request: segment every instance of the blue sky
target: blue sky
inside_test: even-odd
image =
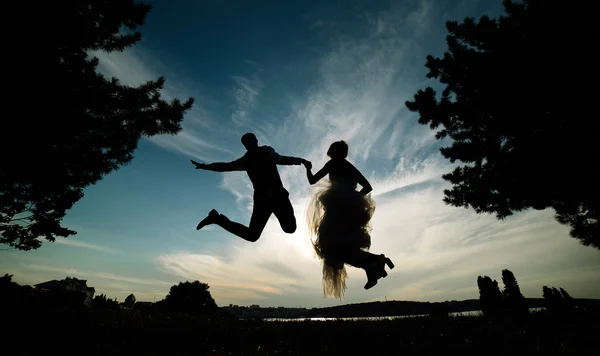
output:
[[[132,85],[163,75],[167,78],[165,97],[196,97],[196,104],[184,119],[182,134],[141,140],[133,162],[90,187],[64,220],[65,225],[78,231],[78,235],[44,245],[36,251],[0,251],[0,272],[14,274],[16,280],[27,285],[70,276],[84,279],[100,293],[123,300],[131,292],[140,300],[162,299],[174,283],[196,279],[209,284],[218,305],[311,306],[340,305],[338,300],[322,298],[320,266],[307,241],[305,209],[312,192],[301,167],[281,167],[280,173],[291,194],[299,227],[293,235],[283,234],[273,217],[259,241],[251,244],[212,226],[195,232],[197,223],[212,207],[245,224],[249,221],[252,191],[245,173],[219,173],[195,170],[188,159],[208,162],[233,160],[245,152],[239,140],[243,132],[255,132],[261,143],[273,146],[280,154],[299,156],[311,160],[317,169],[327,161],[325,153],[330,143],[343,138],[350,144],[349,158],[371,182],[377,207],[373,221],[372,252],[389,255],[397,267],[369,292],[361,288],[366,278],[363,271],[350,268],[345,304],[386,299],[434,301],[477,298],[476,276],[486,274],[499,281],[502,268],[513,270],[526,297],[541,297],[543,285],[562,287],[576,297],[600,298],[600,251],[580,245],[568,235],[568,229],[554,221],[552,211],[527,211],[502,221],[469,210],[444,206],[442,174],[451,170],[452,165],[441,157],[433,132],[417,123],[417,117],[403,106],[419,88],[437,84],[426,79],[425,55],[441,55],[445,49],[445,20],[485,14],[499,15],[502,1],[465,0],[347,1],[213,1],[150,1],[154,6],[142,30],[143,41],[124,53],[98,53],[101,72]]]

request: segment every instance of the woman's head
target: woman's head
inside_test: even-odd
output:
[[[327,152],[327,154],[330,158],[335,159],[344,159],[347,157],[348,153],[348,145],[345,141],[341,140],[335,142],[331,144]]]

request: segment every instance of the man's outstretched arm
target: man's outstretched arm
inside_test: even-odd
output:
[[[199,163],[193,160],[190,160],[194,166],[198,169],[208,170],[218,172],[240,171],[244,171],[244,167],[242,163],[242,159],[241,158],[231,162],[218,162],[207,164],[203,163]]]
[[[283,156],[279,155],[276,159],[276,163],[279,165],[301,165],[305,163],[303,162],[307,162],[305,159],[297,157],[285,156]]]
[[[283,156],[279,154],[271,147],[268,148],[276,164],[281,165],[301,165],[308,161],[302,158],[289,156]]]

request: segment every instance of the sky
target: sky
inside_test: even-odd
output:
[[[455,166],[441,156],[439,149],[450,142],[435,140],[435,132],[417,123],[418,117],[404,106],[419,89],[440,84],[426,78],[425,57],[429,54],[440,56],[446,51],[444,21],[488,14],[495,17],[502,13],[501,0],[295,1],[155,1],[142,29],[143,39],[138,45],[121,53],[95,52],[101,73],[119,78],[124,84],[134,85],[165,76],[164,98],[196,98],[196,104],[185,116],[182,133],[141,139],[133,161],[85,190],[85,196],[68,212],[63,224],[79,233],[33,251],[0,250],[0,273],[13,274],[16,281],[28,285],[69,276],[84,279],[99,293],[122,301],[132,292],[138,301],[160,300],[178,282],[198,280],[208,284],[217,304],[299,307],[319,307],[381,300],[445,301],[478,298],[476,276],[487,275],[501,283],[501,269],[513,270],[525,297],[542,297],[542,286],[562,287],[576,298],[600,298],[600,251],[584,246],[568,236],[568,228],[555,222],[552,210],[520,212],[500,222],[492,215],[479,215],[467,209],[444,205],[442,192],[450,186],[440,177]],[[246,242],[213,225],[196,232],[195,226],[213,208],[239,222],[248,224],[252,207],[252,187],[244,172],[221,173],[196,170],[189,161],[214,162],[235,160],[245,152],[239,138],[246,132],[255,132],[261,144],[269,145],[282,155],[300,156],[313,162],[315,172],[327,161],[326,150],[331,143],[342,138],[350,145],[349,160],[368,178],[374,189],[372,195],[377,205],[373,221],[371,253],[385,253],[397,266],[375,287],[366,292],[364,271],[348,267],[349,278],[344,301],[323,297],[321,286],[321,264],[312,251],[306,227],[306,207],[312,193],[302,166],[282,166],[279,170],[293,204],[298,225],[296,233],[284,234],[273,216],[256,243]]]

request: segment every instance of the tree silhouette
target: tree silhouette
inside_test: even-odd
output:
[[[130,162],[140,138],[163,134],[175,134],[180,131],[184,113],[192,107],[193,99],[182,102],[174,98],[170,103],[163,100],[160,93],[166,80],[162,77],[135,87],[121,85],[116,78],[108,79],[96,71],[98,59],[89,55],[90,51],[122,51],[140,41],[142,35],[134,30],[142,25],[151,7],[145,4],[137,4],[132,0],[86,0],[41,3],[31,8],[39,15],[39,21],[31,20],[32,41],[44,45],[43,49],[32,44],[23,47],[36,49],[30,53],[36,64],[25,70],[34,80],[38,100],[11,104],[24,109],[12,120],[4,120],[0,134],[0,151],[4,152],[0,174],[0,242],[22,250],[38,249],[43,239],[54,241],[56,237],[67,237],[77,232],[60,225],[66,213],[83,195],[84,188],[99,181],[103,176]]]
[[[33,292],[33,287],[26,285],[21,285],[12,280],[13,275],[6,274],[0,278],[0,306],[6,306],[11,310],[17,310],[31,301]]]
[[[135,306],[136,300],[135,296],[132,294],[131,294],[125,299],[124,304],[127,307],[132,308]]]
[[[571,310],[575,308],[575,303],[574,299],[570,296],[570,294],[566,292],[567,291],[562,288],[559,288],[565,308]]]
[[[553,288],[550,288],[546,286],[543,286],[543,297],[545,301],[547,311],[553,311],[557,310],[560,304],[560,299],[562,299],[561,295],[559,294],[554,293],[554,292]]]
[[[12,279],[13,275],[5,274],[4,276],[0,277],[0,293],[7,293],[7,292],[17,288],[19,286],[16,282],[12,281]]]
[[[575,310],[575,302],[573,298],[562,288],[558,289],[555,287],[551,287],[543,286],[543,298],[545,299],[546,309],[550,312],[554,314],[561,314],[563,315],[571,313]]]
[[[502,280],[505,287],[503,291],[503,295],[507,312],[515,316],[521,316],[527,314],[528,310],[525,298],[522,294],[520,290],[519,286],[513,273],[510,270],[506,269],[502,271]]]
[[[466,17],[462,22],[452,21],[446,22],[448,51],[440,58],[427,55],[428,78],[437,78],[445,87],[439,99],[432,87],[417,91],[413,101],[406,101],[407,108],[420,116],[418,122],[437,131],[436,139],[451,138],[452,144],[439,150],[452,163],[459,161],[464,163],[442,177],[453,185],[445,191],[444,203],[458,207],[468,207],[479,213],[494,213],[499,220],[529,208],[539,209],[554,208],[557,222],[570,226],[570,235],[585,245],[600,248],[600,196],[594,162],[598,160],[597,130],[592,128],[589,113],[596,111],[593,91],[584,89],[595,74],[588,69],[595,67],[595,58],[588,44],[593,43],[594,23],[587,18],[593,11],[582,6],[555,0],[526,0],[523,4],[504,0],[505,15],[493,20],[485,15],[478,20]],[[568,43],[573,50],[557,50],[557,43]]]
[[[92,301],[92,307],[98,309],[118,309],[119,307],[119,303],[115,300],[108,298],[105,294],[101,294],[96,296],[95,296]]]
[[[492,317],[492,318],[501,316],[504,310],[504,302],[497,281],[493,280],[487,276],[478,276],[477,282],[480,296],[480,305],[482,313],[487,317]]]
[[[217,306],[210,293],[208,284],[197,281],[191,282],[185,281],[171,287],[169,293],[164,300],[160,301],[157,306],[161,309],[187,313],[200,313],[204,314],[211,313],[217,310]]]

